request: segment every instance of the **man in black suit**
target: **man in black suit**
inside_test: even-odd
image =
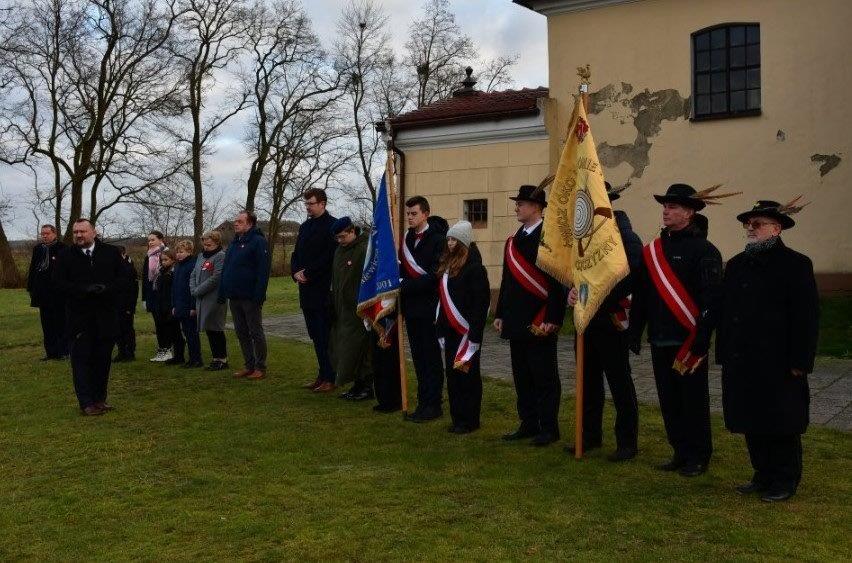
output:
[[[80,218],[73,225],[74,246],[65,248],[59,256],[55,279],[57,289],[66,297],[74,388],[83,414],[88,416],[101,415],[112,408],[106,401],[112,350],[117,329],[117,302],[124,289],[124,268],[120,251],[115,247],[97,239],[94,227],[88,219]]]
[[[509,340],[512,369],[517,396],[517,407],[521,425],[517,430],[503,436],[504,440],[511,441],[531,438],[534,446],[546,446],[558,440],[560,436],[557,417],[560,403],[561,387],[557,367],[557,337],[566,312],[566,288],[535,265],[542,231],[543,210],[546,205],[544,192],[531,185],[520,186],[518,196],[510,198],[516,202],[515,213],[522,227],[506,241],[501,287],[495,313],[494,326],[502,338]]]
[[[437,279],[436,274],[439,261],[446,245],[447,222],[441,217],[430,217],[430,205],[423,196],[413,196],[406,201],[406,218],[409,227],[400,251],[401,303],[418,384],[417,393],[418,402],[415,411],[406,418],[413,422],[425,422],[442,416],[442,394],[444,377],[442,353],[438,341],[435,324],[435,317],[438,299]]]
[[[27,290],[30,295],[31,306],[39,309],[40,318],[43,334],[44,346],[46,354],[41,361],[61,359],[67,356],[67,342],[65,332],[65,305],[63,297],[55,289],[52,279],[55,271],[58,255],[65,245],[58,240],[55,226],[47,224],[41,227],[40,236],[42,242],[33,249],[27,281]]]
[[[291,274],[299,289],[299,299],[309,336],[313,342],[318,363],[318,374],[312,382],[305,384],[304,388],[317,392],[324,393],[334,391],[336,377],[329,356],[331,321],[330,315],[331,309],[330,293],[331,287],[331,268],[336,247],[336,243],[331,231],[331,226],[337,219],[326,211],[327,195],[322,188],[311,188],[303,194],[304,203],[307,211],[308,219],[300,226],[294,250],[291,256]]]

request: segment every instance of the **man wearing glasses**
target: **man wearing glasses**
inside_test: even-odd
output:
[[[818,297],[811,259],[787,247],[781,240],[781,232],[795,225],[790,215],[802,209],[794,201],[786,205],[762,199],[752,209],[736,216],[746,229],[747,241],[745,250],[728,261],[723,280],[723,302],[717,335],[716,358],[722,366],[722,386],[725,424],[731,432],[744,434],[754,472],[751,481],[736,488],[742,494],[759,494],[764,502],[777,502],[786,500],[795,494],[802,475],[802,436],[809,423],[809,392],[807,376],[813,368],[818,332]]]
[[[318,188],[312,188],[305,191],[303,198],[308,218],[300,227],[294,249],[291,256],[291,274],[299,289],[299,299],[309,336],[313,342],[318,363],[318,373],[314,380],[303,387],[314,392],[325,393],[335,390],[335,375],[329,356],[329,346],[331,325],[330,312],[331,308],[330,293],[332,277],[332,265],[336,244],[330,228],[337,219],[326,211],[327,197],[325,190]]]

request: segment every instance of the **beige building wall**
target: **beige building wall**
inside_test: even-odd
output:
[[[679,180],[701,189],[720,182],[746,193],[706,212],[710,219],[710,238],[728,259],[742,248],[745,234],[733,215],[752,206],[755,199],[789,199],[801,193],[814,202],[796,217],[798,225],[783,236],[789,245],[812,257],[817,272],[852,273],[852,104],[848,100],[852,85],[852,32],[852,0],[642,0],[637,2],[548,17],[550,96],[556,100],[556,126],[550,128],[552,169],[562,142],[577,86],[576,67],[591,63],[594,116],[589,117],[596,143],[609,145],[601,154],[609,181],[616,185],[632,182],[617,206],[627,211],[644,242],[657,234],[660,209],[650,195],[664,192],[668,185]],[[691,33],[720,23],[759,23],[761,39],[761,116],[690,122],[677,107],[691,97]],[[834,155],[842,161],[827,173],[819,171],[824,162],[812,162],[812,155]]]
[[[488,227],[473,230],[474,238],[481,252],[493,290],[499,288],[502,264],[503,245],[507,237],[518,229],[518,223],[514,214],[514,203],[508,197],[517,194],[518,185],[536,184],[549,174],[549,140],[539,140],[502,142],[458,147],[411,150],[405,151],[405,196],[422,195],[429,200],[432,213],[446,218],[451,225],[463,217],[463,201],[471,199],[488,199]]]

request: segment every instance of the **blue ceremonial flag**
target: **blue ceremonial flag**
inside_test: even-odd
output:
[[[395,309],[400,286],[399,262],[395,246],[386,177],[383,175],[374,205],[372,230],[370,236],[359,289],[357,311],[358,315],[378,333],[382,347],[389,346],[389,337],[395,320],[391,315]]]

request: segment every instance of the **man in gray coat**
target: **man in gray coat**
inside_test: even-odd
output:
[[[211,350],[212,360],[206,371],[212,371],[224,370],[229,367],[227,356],[226,340],[224,332],[227,304],[218,302],[218,287],[225,259],[225,253],[221,243],[221,233],[215,230],[204,233],[202,237],[202,251],[198,256],[190,281],[190,289],[192,296],[196,298],[198,326],[199,331],[205,331]]]

